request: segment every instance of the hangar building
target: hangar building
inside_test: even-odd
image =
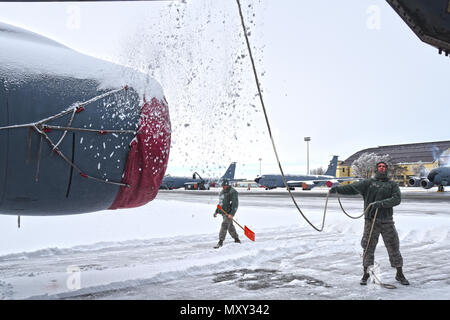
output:
[[[431,142],[407,144],[382,146],[362,150],[355,153],[343,161],[338,161],[337,173],[337,177],[352,177],[352,163],[364,153],[374,153],[378,155],[389,155],[395,165],[401,168],[400,173],[393,178],[402,186],[406,186],[409,178],[417,175],[421,168],[424,168],[427,172],[436,167],[450,164],[450,141],[439,141],[435,142]]]

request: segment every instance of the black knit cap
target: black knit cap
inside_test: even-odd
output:
[[[224,186],[229,186],[230,184],[229,180],[225,179],[223,180],[221,185]]]
[[[376,168],[378,168],[378,165],[382,163],[386,165],[386,168],[388,168],[388,164],[386,162],[382,161],[381,161],[377,163],[376,164]]]

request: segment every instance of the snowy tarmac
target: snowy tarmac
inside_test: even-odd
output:
[[[330,198],[325,230],[320,233],[312,229],[302,218],[286,196],[262,192],[258,194],[245,194],[246,190],[240,189],[240,205],[235,220],[256,232],[256,241],[252,242],[237,228],[243,244],[234,244],[228,234],[224,247],[217,250],[212,248],[217,242],[221,219],[212,217],[217,200],[219,189],[204,194],[162,191],[154,201],[141,208],[59,217],[22,217],[22,227],[17,229],[15,216],[0,216],[0,299],[253,299],[289,300],[294,299],[450,299],[450,207],[447,192],[434,199],[434,193],[425,199],[406,196],[409,191],[402,191],[405,199],[393,210],[404,260],[404,273],[412,285],[403,287],[394,280],[395,270],[390,267],[386,250],[381,237],[375,255],[377,266],[376,274],[384,282],[397,285],[397,289],[389,290],[372,283],[366,286],[358,285],[362,270],[360,241],[364,221],[348,219],[342,212],[335,198]],[[316,226],[320,226],[325,197],[303,195],[297,198],[302,209]],[[362,199],[358,197],[342,198],[346,211],[355,216],[362,212]]]

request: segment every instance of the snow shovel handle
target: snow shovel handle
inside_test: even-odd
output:
[[[237,224],[240,228],[244,230],[244,233],[250,240],[255,241],[255,233],[248,228],[247,226],[243,227],[236,221],[234,220],[232,215],[228,214],[220,205],[217,205],[217,208],[221,211],[230,219]]]
[[[232,215],[228,213],[224,210],[223,209],[220,205],[217,205],[217,208],[223,212],[229,219],[233,220],[233,222],[235,222],[241,229],[245,230],[236,220],[235,221]]]

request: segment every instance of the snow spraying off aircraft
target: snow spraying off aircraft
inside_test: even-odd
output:
[[[167,167],[171,137],[171,129],[168,106],[160,85],[149,76],[115,64],[81,54],[59,43],[29,31],[0,22],[0,128],[0,213],[18,215],[55,215],[85,213],[108,209],[130,208],[144,205],[155,198]]]

